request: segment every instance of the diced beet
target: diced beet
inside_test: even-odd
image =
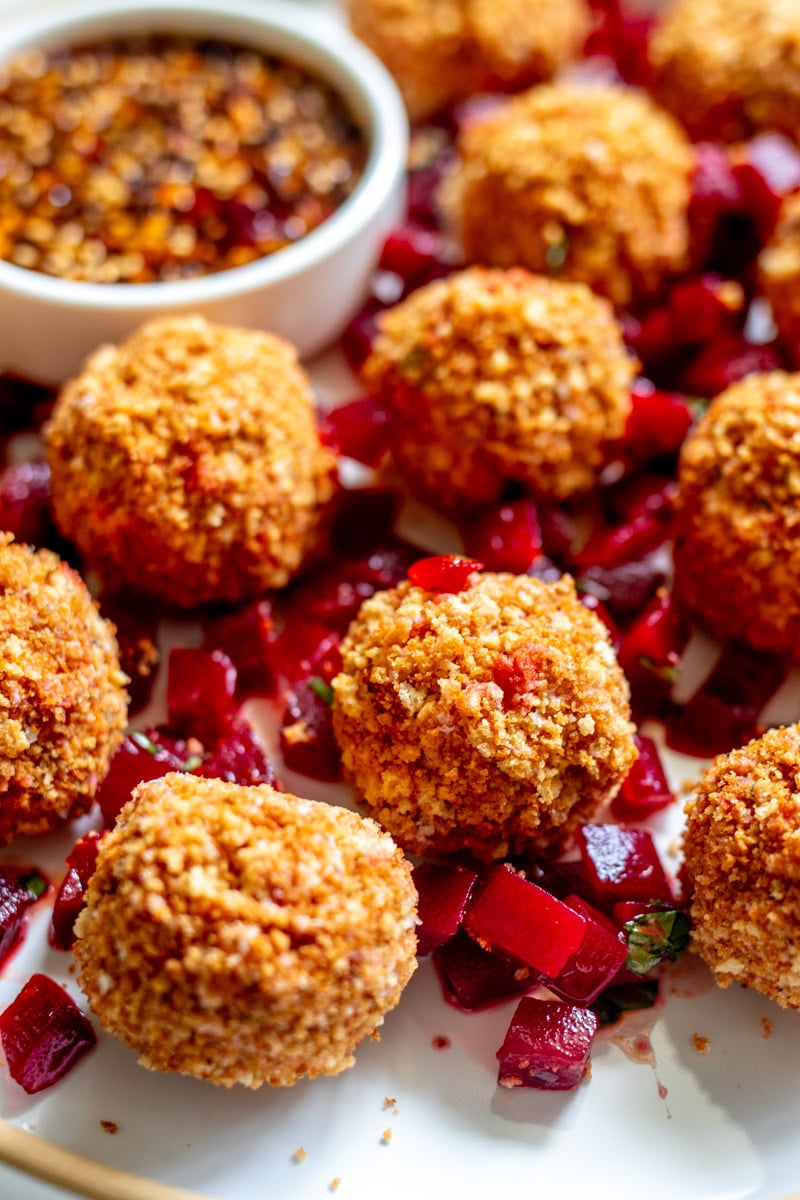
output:
[[[235,698],[237,681],[236,668],[227,654],[218,650],[210,651],[199,648],[178,647],[171,650],[168,663],[167,695],[168,725],[172,729],[210,744],[226,736],[232,729],[238,706]]]
[[[460,926],[470,894],[477,878],[477,873],[464,866],[453,864],[422,863],[414,867],[413,878],[418,894],[418,914],[420,923],[417,928],[418,956],[426,956],[454,935]]]
[[[609,928],[606,918],[576,896],[571,896],[565,901],[587,920],[583,942],[558,975],[547,983],[548,988],[561,999],[582,1006],[589,1005],[607,987],[614,982],[626,959],[627,948],[617,929]]]
[[[261,599],[232,612],[213,618],[206,622],[204,629],[204,648],[209,651],[220,650],[232,661],[237,673],[236,683],[238,695],[272,695],[275,685],[270,663],[271,651],[276,638],[272,601]]]
[[[614,619],[624,623],[638,614],[651,599],[655,592],[665,583],[666,577],[665,565],[658,551],[649,552],[641,559],[623,563],[609,568],[593,565],[588,567],[581,573],[579,582],[582,589],[593,594],[605,604]]]
[[[646,514],[661,515],[667,518],[674,510],[678,490],[676,479],[645,469],[638,469],[625,477],[606,491],[604,499],[606,510],[619,521],[628,522]]]
[[[314,673],[330,682],[323,664],[335,663],[341,634],[317,620],[311,620],[290,611],[271,648],[271,667],[276,679],[285,686]]]
[[[625,446],[633,461],[638,463],[647,461],[663,455],[676,453],[693,423],[693,415],[687,403],[680,395],[658,389],[647,380],[636,380],[631,392],[631,409],[628,417],[624,439]]]
[[[536,508],[531,501],[523,500],[501,505],[491,509],[461,526],[460,531],[466,554],[480,560],[487,570],[525,574],[542,553],[542,535]]]
[[[614,936],[619,936],[620,928],[613,918],[596,907],[579,894],[572,893],[564,897],[565,903],[587,919],[601,926],[605,931]]]
[[[433,959],[441,980],[446,1001],[462,1010],[471,1012],[493,1006],[528,990],[539,981],[529,968],[483,948],[461,929],[456,934],[433,951]]]
[[[591,1045],[598,1027],[598,1018],[591,1010],[558,1001],[547,1001],[531,997],[523,997],[518,1005],[497,1055],[499,1062],[498,1083],[507,1088],[522,1086],[546,1090],[574,1090],[588,1074]]]
[[[35,1094],[51,1086],[63,1077],[97,1041],[91,1024],[64,989],[45,975],[35,973],[25,985],[16,998],[0,1015],[0,1038],[10,1075],[29,1094]]]
[[[445,246],[444,237],[434,229],[412,225],[405,225],[392,231],[383,246],[379,263],[380,268],[397,274],[404,282],[405,286],[413,286],[427,275],[430,269],[445,265],[443,261]]]
[[[656,378],[661,378],[665,371],[674,365],[676,353],[676,344],[670,311],[664,304],[651,310],[640,318],[626,317],[623,328],[626,342],[635,353],[647,375]]]
[[[364,557],[356,559],[340,559],[327,564],[314,573],[305,577],[291,592],[284,610],[284,618],[290,630],[299,618],[319,622],[327,628],[344,633],[363,602],[379,590],[396,585],[406,578],[409,568],[419,557],[419,551],[401,542],[393,542],[387,545],[373,547]]]
[[[774,228],[783,197],[800,187],[800,152],[795,144],[780,133],[767,131],[753,137],[733,164],[733,173],[741,189],[743,210],[754,219],[762,240],[766,240]]]
[[[330,699],[325,693],[330,687],[318,678],[307,678],[296,682],[287,697],[282,722],[280,745],[285,765],[290,769],[314,779],[325,781],[338,781],[341,777],[341,756],[332,729]]]
[[[738,282],[721,278],[718,274],[709,272],[699,276],[678,281],[670,289],[668,299],[674,336],[681,345],[700,345],[739,328],[743,322],[745,307],[745,292]]]
[[[671,531],[669,510],[659,513],[643,512],[628,522],[599,531],[592,536],[577,558],[580,566],[597,566],[607,570],[635,560],[661,545],[670,537]]]
[[[160,656],[158,646],[158,631],[160,614],[156,606],[138,604],[134,607],[120,593],[103,593],[100,599],[101,613],[115,625],[118,643],[121,667],[129,678],[129,718],[142,711],[149,702],[155,682]]]
[[[326,413],[319,424],[323,440],[340,454],[372,467],[377,467],[391,448],[391,410],[377,398],[367,396],[337,407]]]
[[[358,372],[369,356],[377,327],[377,315],[387,307],[378,297],[371,297],[347,325],[340,340],[341,349],[348,364],[354,372]]]
[[[673,902],[672,889],[665,873],[650,833],[644,830],[626,828],[618,824],[586,824],[577,831],[576,840],[588,873],[595,901],[601,908],[609,908],[616,902],[628,899],[646,901],[659,900]]]
[[[630,683],[633,707],[639,718],[659,713],[670,694],[676,678],[679,661],[688,640],[688,630],[666,589],[660,589],[652,601],[628,629],[618,648],[618,661]]]
[[[162,746],[156,745],[148,735],[133,733],[126,736],[112,760],[108,771],[98,790],[97,799],[107,828],[113,827],[120,810],[130,797],[137,784],[144,781],[161,777],[173,771],[183,770],[183,761]]]
[[[275,776],[268,758],[249,723],[240,717],[231,732],[217,742],[193,773],[206,778],[217,778],[245,786],[254,786],[275,783]]]
[[[621,820],[640,821],[669,806],[675,801],[668,784],[655,742],[645,735],[635,734],[634,739],[638,749],[639,755],[611,805],[613,815]]]
[[[585,930],[585,919],[546,891],[527,880],[506,864],[495,866],[474,891],[463,921],[464,929],[485,948],[515,957],[541,975],[552,978],[558,974],[581,944]]]
[[[0,868],[0,966],[4,963],[22,940],[27,919],[27,911],[48,888],[48,883],[38,870],[30,868],[24,869],[3,864]],[[35,880],[39,886],[33,886]]]
[[[526,875],[546,891],[562,900],[572,899],[576,893],[585,898],[589,895],[589,878],[583,861],[579,858],[557,859],[544,864],[526,865]],[[575,907],[571,902],[570,907]]]
[[[16,540],[39,547],[47,544],[53,532],[53,527],[50,506],[50,472],[47,462],[22,462],[6,467],[0,475],[0,529],[13,533]]]
[[[444,170],[449,157],[449,147],[446,148],[430,161],[419,167],[413,168],[408,175],[408,215],[416,224],[438,229],[439,221],[437,198]]]
[[[482,562],[454,555],[443,555],[423,558],[412,564],[408,570],[408,578],[414,585],[432,592],[442,592],[457,593],[468,587],[472,576],[483,568]]]
[[[742,213],[743,195],[741,185],[734,172],[727,149],[714,142],[700,142],[694,146],[694,163],[689,211],[689,226],[692,238],[695,261],[705,265],[711,257],[717,234],[725,220]]]
[[[786,678],[788,664],[774,654],[755,652],[744,646],[730,644],[723,651],[710,675],[669,724],[666,735],[667,745],[673,750],[700,757],[711,757],[745,743],[758,732],[758,716]]]
[[[395,548],[393,531],[401,499],[396,489],[383,486],[364,488],[347,488],[338,491],[329,511],[330,539],[333,551],[349,559],[368,558],[373,552]]]
[[[545,553],[557,561],[572,561],[577,553],[584,539],[578,514],[563,506],[552,505],[539,508],[538,513],[541,528],[542,546]]]
[[[681,387],[685,392],[706,397],[714,397],[740,379],[752,373],[773,371],[782,368],[783,363],[777,348],[772,344],[750,345],[742,333],[734,333],[720,338],[709,344],[692,360],[681,376]]]
[[[67,872],[60,886],[54,902],[49,938],[50,945],[55,949],[68,950],[74,941],[74,924],[83,905],[84,893],[95,867],[102,834],[91,831],[78,841],[67,858]]]

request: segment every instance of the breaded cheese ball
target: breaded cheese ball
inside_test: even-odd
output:
[[[397,82],[412,120],[419,121],[434,115],[452,103],[482,91],[512,91],[552,77],[560,67],[579,53],[590,27],[590,15],[585,0],[348,0],[347,10],[352,30],[381,58]]]
[[[213,325],[200,316],[162,318],[144,325],[118,346],[105,345],[89,357],[80,374],[63,388],[46,430],[55,517],[62,533],[76,544],[88,564],[112,588],[126,587],[183,608],[208,602],[235,602],[284,585],[295,574],[316,539],[322,507],[332,494],[333,456],[320,445],[310,384],[291,345],[268,333]]]
[[[43,834],[87,812],[123,735],[127,713],[126,676],[121,672],[114,628],[102,618],[81,577],[52,552],[14,543],[10,534],[0,533],[0,846],[18,837]]]
[[[677,509],[674,548],[674,593],[677,604],[720,642],[740,641],[758,650],[771,651],[800,662],[800,375],[777,372],[750,375],[725,390],[713,402],[684,443],[679,460]]]
[[[642,94],[616,86],[565,84],[540,85],[504,102],[490,114],[465,125],[458,138],[459,161],[441,190],[442,205],[460,239],[467,261],[503,267],[516,265],[588,284],[619,307],[659,295],[668,279],[689,265],[688,207],[693,154],[681,126]]]
[[[395,1006],[416,965],[416,894],[409,865],[390,837],[372,821],[348,810],[278,792],[267,786],[250,787],[177,773],[138,785],[111,832],[104,838],[75,931],[79,981],[102,1026],[136,1050],[144,1067],[183,1073],[226,1086],[292,1085],[303,1077],[337,1074],[354,1063],[354,1048],[366,1037],[376,1038],[385,1013]]]
[[[583,285],[550,280],[519,269],[470,268],[416,290],[406,300],[381,314],[371,354],[362,370],[366,387],[390,405],[394,417],[392,455],[400,471],[438,508],[455,514],[499,500],[508,481],[518,481],[542,498],[561,500],[591,489],[606,462],[609,443],[622,436],[630,406],[630,387],[637,365],[624,346],[621,330],[610,305]]]
[[[780,341],[787,356],[795,368],[800,367],[800,192],[789,193],[783,201],[776,227],[758,259],[758,272],[761,291],[770,304]]]
[[[797,933],[800,923],[800,796],[796,782],[800,773],[800,726],[772,729],[746,745],[716,758],[704,775],[688,806],[683,848],[692,926],[691,947],[710,967],[719,986],[739,983],[759,991],[785,1007],[800,1008],[800,949]]]
[[[795,0],[673,0],[651,38],[649,51],[652,68],[652,88],[659,101],[681,121],[695,140],[744,140],[759,130],[778,130],[796,142],[800,133],[800,8]]]
[[[484,573],[458,593],[430,592],[407,582],[365,600],[342,645],[342,669],[333,682],[333,723],[346,775],[367,808],[409,853],[432,854],[466,851],[485,861],[515,853],[553,848],[618,790],[636,757],[626,684],[602,622],[579,602],[569,576],[551,584],[526,576]]]

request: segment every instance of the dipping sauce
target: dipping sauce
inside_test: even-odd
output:
[[[244,46],[168,36],[102,41],[52,52],[28,51],[0,68],[0,257],[21,267],[67,279],[104,283],[134,283],[182,279],[229,269],[273,253],[303,237],[331,215],[351,194],[363,171],[367,150],[364,138],[340,96],[326,82],[298,64]]]

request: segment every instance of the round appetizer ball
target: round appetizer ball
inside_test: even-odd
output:
[[[522,851],[551,849],[616,793],[636,757],[626,684],[602,622],[579,602],[569,576],[551,584],[526,576],[484,573],[456,593],[431,592],[407,582],[365,600],[342,645],[342,669],[333,682],[333,723],[346,774],[365,806],[407,851],[423,855],[467,851],[485,861]]]
[[[688,208],[692,165],[691,145],[679,125],[645,96],[634,91],[606,85],[544,84],[503,102],[489,114],[466,124],[458,138],[458,160],[441,193],[442,205],[460,239],[467,261],[504,267],[516,265],[586,283],[620,307],[660,294],[667,279],[689,264]]]
[[[104,346],[90,356],[80,374],[63,388],[45,432],[51,471],[54,512],[60,530],[77,545],[87,564],[112,588],[131,588],[182,608],[208,602],[235,602],[284,585],[300,567],[317,536],[322,509],[333,491],[333,456],[320,445],[310,384],[290,344],[265,332],[216,326],[199,316],[158,319],[137,330],[119,346]]]
[[[759,991],[785,1007],[800,1008],[800,949],[796,932],[800,926],[800,798],[796,784],[800,769],[800,727],[773,728],[762,736],[714,760],[688,804],[683,849],[692,928],[691,947],[709,966],[719,986],[739,983]]]
[[[378,333],[362,373],[367,388],[388,403],[394,418],[392,453],[398,468],[426,498],[443,511],[461,513],[499,499],[509,481],[517,481],[542,498],[561,500],[591,489],[606,462],[609,443],[622,436],[630,406],[630,387],[637,364],[627,351],[610,305],[581,284],[553,281],[518,268],[504,270],[475,267],[421,288],[379,318]]]
[[[774,0],[673,0],[651,38],[650,49],[654,94],[665,107],[677,116],[696,140],[738,141],[762,129],[778,130],[797,142],[800,131],[800,5]]]
[[[75,931],[79,981],[101,1025],[139,1053],[142,1064],[151,1069],[184,1073],[225,1086],[291,1085],[303,1077],[337,1074],[354,1063],[354,1048],[366,1037],[375,1037],[386,1012],[395,1006],[416,965],[416,897],[410,867],[392,839],[372,821],[348,810],[278,792],[267,786],[251,787],[175,773],[138,785],[111,832],[104,838]]]
[[[383,61],[398,83],[412,121],[420,121],[477,92],[515,90],[553,76],[565,62],[578,55],[590,27],[590,14],[585,0],[348,0],[348,14],[352,29]]]
[[[81,577],[53,553],[14,543],[9,534],[0,533],[0,832],[0,845],[19,837],[43,834],[88,811],[123,735],[127,713],[126,676],[121,672],[114,629],[101,617]]]
[[[674,549],[674,593],[677,604],[720,642],[737,642],[800,660],[800,376],[779,371],[749,376],[720,393],[685,441],[679,461],[677,510]]]
[[[787,196],[782,204],[778,221],[771,237],[759,256],[758,271],[761,290],[770,304],[780,340],[787,356],[795,368],[800,367],[800,193],[795,192]]]

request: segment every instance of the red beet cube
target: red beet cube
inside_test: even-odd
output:
[[[635,734],[634,738],[639,752],[638,757],[612,803],[612,813],[620,820],[640,821],[671,805],[674,801],[654,740],[644,735]]]
[[[528,990],[539,981],[530,968],[483,948],[460,929],[455,935],[433,951],[433,960],[442,982],[445,999],[460,1010],[471,1012],[491,1007]]]
[[[425,557],[412,564],[408,569],[408,577],[414,585],[429,591],[457,593],[469,586],[472,575],[483,568],[483,563],[455,555]]]
[[[607,987],[614,981],[625,961],[627,949],[619,934],[603,915],[576,896],[569,896],[566,902],[586,919],[586,928],[583,942],[558,975],[547,983],[548,988],[563,1000],[579,1005],[588,1005]]]
[[[658,588],[664,585],[666,578],[665,564],[657,549],[640,559],[623,562],[612,567],[604,567],[592,564],[581,573],[579,582],[582,589],[595,595],[608,609],[615,620],[624,623],[637,615],[651,599]]]
[[[7,467],[0,475],[0,528],[13,533],[16,540],[38,546],[45,544],[53,531],[50,510],[50,471],[46,462],[24,462]]]
[[[672,889],[665,873],[652,838],[648,831],[627,828],[614,824],[586,824],[579,829],[576,838],[596,901],[601,907],[608,908],[618,901],[631,900],[650,901],[654,900],[673,901]]]
[[[54,948],[68,950],[74,941],[74,924],[83,905],[85,889],[95,868],[101,835],[92,831],[79,840],[66,860],[68,869],[59,889],[54,903],[49,936],[50,945]]]
[[[461,924],[469,897],[477,878],[476,872],[460,865],[421,863],[414,868],[413,876],[418,895],[418,914],[420,922],[417,928],[418,956],[425,956],[454,936]]]
[[[427,274],[430,269],[442,265],[445,248],[443,236],[434,230],[418,226],[406,225],[394,230],[388,237],[383,247],[379,264],[380,268],[397,274],[403,281],[405,285],[413,285]]]
[[[0,1016],[0,1039],[11,1076],[29,1094],[38,1093],[60,1080],[97,1041],[91,1024],[64,989],[45,975],[35,974],[25,985],[17,997]]]
[[[24,933],[28,909],[48,887],[47,882],[38,870],[19,868],[5,865],[0,867],[0,964],[4,963],[21,941]],[[38,881],[40,886],[35,888],[27,883],[28,879]]]
[[[727,150],[713,142],[701,142],[694,146],[694,165],[689,212],[689,225],[692,232],[696,262],[706,262],[710,254],[717,230],[724,218],[734,216],[741,212],[743,201],[742,187],[733,170]]]
[[[237,678],[235,665],[223,651],[179,647],[172,650],[169,657],[167,691],[168,725],[172,729],[210,744],[230,733],[238,706],[235,700]]]
[[[578,557],[579,564],[585,566],[593,565],[608,569],[639,559],[643,555],[661,545],[667,540],[671,532],[668,512],[643,512],[624,524],[602,530],[591,538]]]
[[[460,531],[465,551],[469,556],[480,560],[488,570],[524,575],[542,553],[542,534],[535,505],[529,501],[518,501],[493,508],[461,526]]]
[[[271,695],[276,687],[270,663],[270,656],[276,637],[272,604],[268,599],[261,599],[235,611],[216,618],[206,624],[204,632],[204,648],[209,651],[220,650],[232,661],[237,673],[236,683],[239,694]]]
[[[465,930],[485,948],[516,958],[539,974],[551,978],[556,977],[584,940],[586,920],[552,895],[524,878],[506,864],[495,866],[474,892],[463,921]]]
[[[783,197],[800,186],[800,151],[789,139],[776,132],[764,132],[753,137],[747,145],[745,157],[733,165],[733,172],[742,192],[742,208],[755,221],[762,238],[768,237],[774,227]]]
[[[332,409],[323,416],[320,422],[320,433],[325,443],[333,448],[340,454],[371,467],[377,467],[388,452],[391,445],[391,410],[375,397],[364,397]]]
[[[740,283],[730,280],[726,280],[713,273],[707,273],[698,277],[679,281],[670,288],[668,300],[674,334],[679,342],[688,345],[699,345],[738,328],[742,323],[745,305],[745,294]]]
[[[638,380],[631,390],[631,409],[628,417],[624,439],[628,451],[635,462],[643,462],[663,455],[676,453],[693,423],[693,415],[686,401],[678,394],[657,389],[647,380]]]
[[[275,783],[275,776],[264,749],[257,739],[250,724],[240,717],[233,730],[225,737],[219,740],[212,750],[208,753],[194,773],[205,778],[216,778],[246,786],[254,786]]]
[[[522,1086],[546,1090],[574,1090],[588,1074],[591,1045],[598,1027],[598,1017],[590,1010],[557,1001],[547,1001],[524,996],[519,1003],[497,1055],[499,1062],[498,1083],[507,1088]]]
[[[723,336],[705,346],[684,371],[679,382],[685,392],[706,397],[714,397],[738,380],[754,372],[765,372],[781,369],[783,365],[781,358],[775,347],[767,344],[755,345],[749,344],[741,332]]]
[[[336,495],[329,511],[330,539],[334,552],[350,559],[369,558],[374,551],[395,550],[394,527],[401,501],[399,493],[393,487],[374,487],[341,489]]]
[[[106,827],[110,828],[115,822],[120,810],[130,797],[137,784],[146,780],[158,778],[172,771],[183,770],[183,762],[166,748],[155,743],[145,734],[133,733],[126,736],[112,760],[107,774],[100,786],[97,797]]]
[[[341,757],[332,729],[329,685],[317,677],[297,681],[288,695],[282,721],[280,744],[285,765],[290,769],[314,779],[325,781],[338,781],[341,777]]]

